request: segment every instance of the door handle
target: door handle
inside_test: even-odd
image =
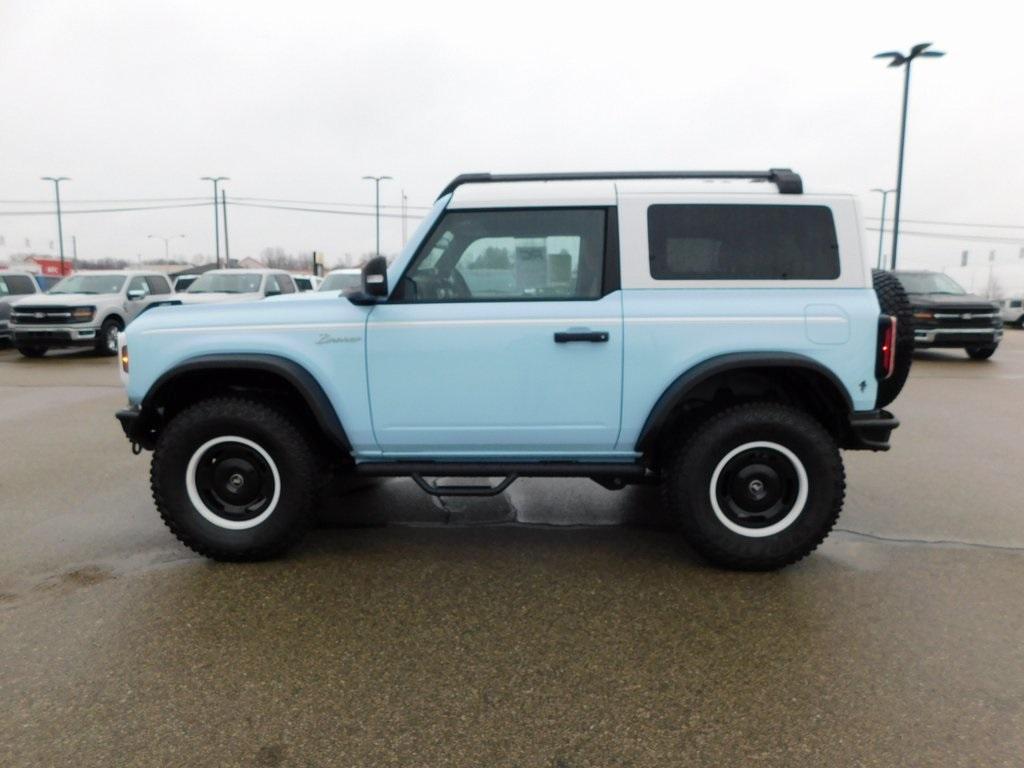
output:
[[[563,331],[554,333],[554,341],[557,343],[582,342],[605,342],[609,341],[609,333],[606,331]]]

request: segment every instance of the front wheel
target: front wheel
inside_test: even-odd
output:
[[[813,551],[830,532],[842,508],[845,489],[844,469],[834,440],[818,421],[795,407],[772,403],[750,403],[729,408],[710,418],[671,456],[665,467],[664,495],[669,514],[678,521],[683,536],[693,548],[716,565],[743,570],[772,570],[795,562]]]
[[[265,559],[281,553],[304,533],[310,521],[314,460],[307,439],[282,412],[262,402],[240,398],[217,398],[199,402],[175,416],[163,431],[155,448],[151,469],[151,484],[155,503],[166,525],[184,544],[200,554],[218,560],[236,561]]]
[[[95,350],[99,355],[110,356],[118,355],[118,333],[124,330],[123,325],[119,319],[115,318],[109,318],[103,322],[96,340]]]
[[[997,348],[997,344],[992,346],[974,347],[967,347],[966,351],[969,357],[973,360],[984,360],[989,359],[993,355]]]

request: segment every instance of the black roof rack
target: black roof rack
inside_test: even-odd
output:
[[[439,198],[451,193],[461,185],[469,183],[482,183],[544,181],[615,180],[659,179],[755,180],[774,183],[781,194],[802,194],[803,186],[801,176],[790,169],[774,168],[767,171],[633,171],[514,174],[471,173],[458,175],[442,191]]]

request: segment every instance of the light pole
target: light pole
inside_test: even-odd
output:
[[[220,265],[220,242],[219,227],[218,194],[218,184],[220,181],[229,180],[229,177],[216,176],[218,177],[201,177],[201,180],[205,180],[213,182],[213,206],[215,229],[215,244],[216,264],[219,269]]]
[[[368,175],[363,177],[363,180],[372,180],[375,182],[376,196],[376,202],[375,206],[376,210],[376,248],[375,255],[380,255],[380,183],[385,180],[393,180],[393,177],[387,176],[374,176]]]
[[[902,183],[909,89],[911,64],[914,59],[920,57],[936,58],[946,55],[942,52],[929,50],[931,43],[921,43],[912,47],[909,54],[905,55],[896,51],[883,52],[875,55],[876,59],[886,58],[891,60],[888,66],[897,68],[901,66],[905,67],[898,163],[894,220],[894,228],[892,242],[892,269],[896,268],[900,213],[902,198]]]
[[[68,177],[41,177],[41,180],[52,181],[54,185],[55,191],[56,206],[58,229],[60,264],[60,274],[63,278],[65,271],[65,262],[63,240],[62,229],[61,206],[60,201],[59,182],[71,179]]]
[[[147,239],[154,239],[163,240],[165,247],[165,261],[169,261],[169,242],[176,238],[185,238],[185,234],[174,235],[166,237],[152,234],[147,235]]]
[[[891,189],[874,188],[870,191],[882,194],[881,224],[880,222],[877,264],[878,269],[884,269],[883,258],[883,248],[884,228],[886,215],[887,199],[888,195],[893,193],[897,190]]]

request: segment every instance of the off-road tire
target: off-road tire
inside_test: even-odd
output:
[[[700,554],[718,566],[741,570],[773,570],[794,563],[812,552],[831,531],[841,511],[845,492],[844,468],[835,441],[817,420],[798,408],[776,403],[755,402],[738,405],[721,411],[698,427],[680,447],[670,455],[664,467],[663,497],[669,517],[676,521],[685,540]],[[778,532],[757,537],[731,530],[714,509],[711,484],[716,470],[724,465],[730,453],[744,446],[761,441],[781,446],[798,458],[806,473],[806,500],[794,519]]]
[[[112,349],[108,344],[109,335],[112,328],[116,328],[117,332],[124,331],[124,324],[118,319],[113,317],[105,320],[102,324],[99,332],[97,335],[94,349],[97,354],[103,356],[114,356],[118,354],[116,341]]]
[[[48,348],[44,346],[18,346],[16,348],[19,353],[25,357],[34,359],[43,357],[47,353]]]
[[[994,345],[990,346],[968,347],[965,350],[968,356],[973,360],[981,361],[986,360],[992,357],[996,350],[998,345]]]
[[[876,407],[881,408],[893,402],[903,389],[910,372],[914,347],[914,322],[912,308],[906,293],[898,278],[891,273],[883,270],[873,269],[872,274],[873,283],[882,313],[896,317],[897,321],[897,329],[895,351],[895,366],[892,374],[889,378],[879,382]]]
[[[181,542],[201,555],[220,561],[255,561],[277,556],[299,540],[311,524],[315,460],[307,438],[284,413],[271,405],[257,400],[237,397],[219,397],[198,402],[176,415],[161,433],[154,451],[151,467],[151,488],[158,511],[167,526]],[[258,445],[270,457],[279,477],[279,498],[268,517],[252,527],[239,530],[229,530],[209,520],[192,501],[186,479],[191,461],[209,441],[228,436],[242,438]]]

